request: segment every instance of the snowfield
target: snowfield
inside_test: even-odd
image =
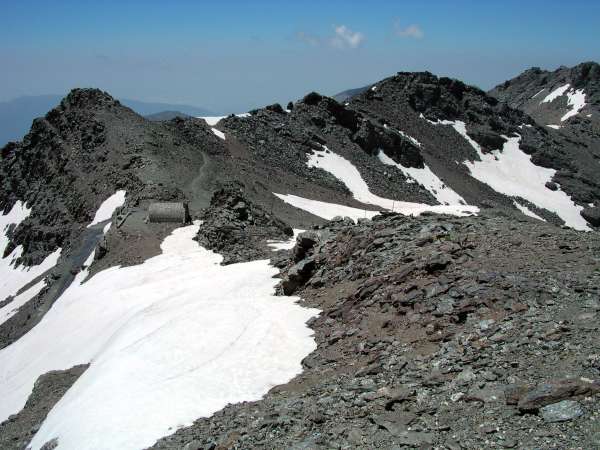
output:
[[[479,209],[473,206],[463,205],[431,205],[388,199],[377,196],[371,193],[367,184],[363,179],[358,170],[351,162],[331,151],[327,147],[323,146],[323,150],[315,151],[309,157],[308,166],[323,169],[330,173],[344,183],[352,193],[354,198],[359,201],[366,204],[375,205],[388,210],[398,212],[405,215],[418,215],[426,211],[461,216],[478,213]]]
[[[272,387],[286,382],[302,371],[301,360],[316,348],[307,320],[317,314],[318,310],[299,307],[296,297],[275,297],[274,292],[278,270],[265,261],[219,266],[222,256],[204,249],[192,240],[200,225],[196,224],[175,230],[161,245],[162,253],[137,266],[108,268],[83,283],[88,271],[81,272],[38,325],[16,342],[0,352],[0,422],[23,407],[38,377],[47,372],[90,362],[90,366],[52,410],[31,443],[32,450],[38,449],[51,439],[58,438],[59,449],[142,449],[200,417],[209,416],[230,403],[258,400]]]
[[[0,309],[0,324],[11,318],[18,308],[35,296],[45,286],[39,282],[16,297],[17,293],[37,278],[56,265],[62,250],[58,249],[44,259],[40,265],[29,267],[15,266],[15,260],[23,254],[23,246],[18,246],[5,258],[1,258],[9,242],[7,232],[10,225],[17,226],[30,215],[31,210],[18,200],[7,215],[0,215],[0,303],[10,296],[16,296],[12,301]]]
[[[474,147],[481,161],[465,161],[464,163],[469,169],[473,177],[488,185],[498,192],[514,197],[521,197],[540,207],[554,212],[570,227],[580,230],[589,230],[587,223],[580,213],[583,208],[575,204],[567,194],[561,190],[551,191],[544,186],[546,182],[551,181],[556,171],[538,166],[531,162],[531,157],[522,151],[519,146],[521,136],[511,137],[503,136],[507,141],[503,146],[502,152],[497,150],[484,155],[478,143],[470,138],[467,132],[465,123],[461,121],[443,121],[438,124],[450,125]]]

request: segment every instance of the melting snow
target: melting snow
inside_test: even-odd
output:
[[[516,200],[512,200],[516,208],[520,210],[524,215],[543,221],[545,221],[544,219],[536,214],[524,205],[522,205],[518,202]]]
[[[272,240],[267,240],[267,245],[273,249],[273,251],[284,250],[292,249],[295,245],[297,236],[305,230],[297,229],[293,229],[294,235],[286,241]]]
[[[561,121],[565,121],[574,116],[578,114],[586,105],[585,100],[585,94],[583,89],[576,90],[572,89],[567,93],[568,101],[568,105],[571,106],[571,110],[566,113],[561,119]]]
[[[506,195],[515,197],[519,196],[542,208],[555,212],[568,226],[580,230],[589,230],[587,223],[579,213],[583,208],[575,204],[564,191],[551,191],[545,187],[545,183],[551,180],[556,171],[538,166],[531,162],[531,157],[522,151],[519,146],[521,137],[503,137],[508,140],[504,145],[502,150],[484,154],[478,144],[468,136],[465,123],[460,121],[453,122],[445,121],[440,123],[450,125],[471,144],[478,154],[480,161],[468,161],[464,163],[470,170],[473,177],[490,186],[495,190]]]
[[[60,449],[138,449],[150,446],[158,439],[199,418],[209,416],[230,403],[258,400],[273,386],[287,382],[303,370],[300,361],[316,347],[311,332],[305,322],[319,311],[300,307],[295,297],[275,297],[274,292],[278,270],[263,261],[221,266],[222,257],[201,247],[193,241],[199,225],[176,229],[161,245],[162,253],[136,266],[110,268],[99,273],[85,283],[86,271],[82,272],[36,327],[16,342],[0,352],[0,422],[22,408],[38,376],[52,370],[64,369],[87,362],[92,364],[50,412],[30,445],[37,450],[47,441],[58,437]]]
[[[547,127],[557,130],[558,130],[562,127],[559,125],[549,124],[545,126],[547,126]]]
[[[351,162],[340,156],[330,151],[327,147],[323,146],[323,150],[315,151],[309,157],[308,166],[313,167],[320,168],[332,174],[346,185],[353,195],[355,199],[363,203],[379,206],[383,208],[407,215],[418,215],[426,211],[462,216],[472,214],[478,212],[478,208],[473,206],[453,205],[431,205],[388,199],[377,196],[371,193],[367,184],[362,178],[359,172]]]
[[[335,217],[339,216],[344,217],[349,217],[353,220],[356,221],[361,218],[371,218],[379,214],[379,211],[374,211],[357,208],[331,203],[308,199],[289,194],[286,195],[275,193],[273,194],[286,203],[298,208],[306,211],[314,215],[322,218],[326,220],[331,220]]]
[[[212,132],[218,137],[223,140],[225,140],[225,134],[221,131],[215,128],[211,128]]]
[[[570,85],[571,84],[567,84],[556,89],[546,96],[540,103],[541,104],[549,102],[551,102],[565,94],[565,92],[569,89]]]
[[[21,256],[23,252],[23,247],[19,245],[5,258],[0,258],[0,302],[12,295],[16,295],[19,290],[56,265],[62,249],[58,249],[44,259],[40,265],[28,267],[22,266],[15,266],[15,260]],[[3,254],[9,242],[7,234],[8,227],[12,224],[17,226],[28,217],[31,212],[22,202],[17,201],[9,213],[5,215],[0,215],[0,256]],[[17,297],[10,303],[0,310],[0,320],[2,322],[8,319],[5,314],[14,315],[6,311],[12,311],[18,303],[13,303],[16,301],[23,304],[36,294],[32,287]]]
[[[396,162],[386,155],[383,150],[379,150],[378,155],[379,160],[386,165],[394,166],[401,170],[404,174],[425,187],[429,192],[433,194],[437,201],[443,204],[463,204],[465,203],[463,198],[450,188],[446,186],[444,182],[436,176],[426,164],[424,168],[407,168]]]
[[[102,203],[100,207],[97,211],[93,220],[88,226],[88,228],[105,221],[111,219],[114,212],[117,208],[123,206],[125,201],[126,191],[124,190],[119,190]]]

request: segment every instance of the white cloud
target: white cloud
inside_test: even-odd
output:
[[[404,28],[401,25],[397,20],[394,25],[394,34],[400,37],[405,37],[417,39],[421,39],[424,37],[424,33],[420,26],[416,24],[412,24]]]
[[[331,45],[338,48],[358,48],[365,39],[364,33],[353,31],[344,25],[334,27],[335,32],[335,36],[330,40]]]
[[[296,34],[297,38],[306,44],[317,47],[318,46],[327,46],[339,49],[354,49],[360,46],[365,40],[365,35],[360,32],[356,32],[344,25],[334,26],[334,35],[325,38],[301,31]]]

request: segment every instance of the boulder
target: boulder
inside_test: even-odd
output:
[[[582,210],[581,213],[582,217],[592,225],[595,226],[600,226],[600,207],[596,206],[594,207],[589,207]]]

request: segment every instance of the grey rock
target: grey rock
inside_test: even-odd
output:
[[[546,422],[560,422],[569,421],[582,416],[584,413],[582,407],[578,402],[570,400],[564,400],[560,402],[548,405],[540,409],[540,414]]]

